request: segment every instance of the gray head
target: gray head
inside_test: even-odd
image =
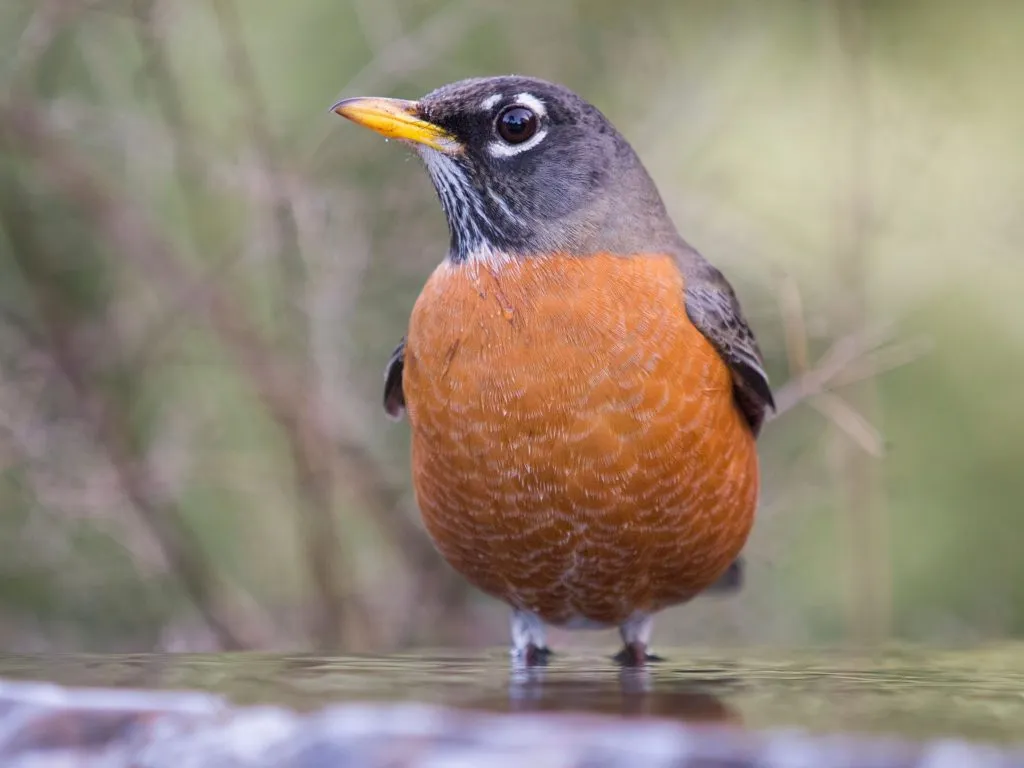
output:
[[[566,88],[534,78],[509,76],[465,80],[441,87],[417,101],[370,98],[347,99],[334,106],[335,112],[385,135],[412,143],[426,164],[448,220],[451,237],[450,259],[457,262],[499,254],[505,257],[559,252],[581,256],[601,252],[630,254],[650,252],[677,254],[685,247],[668,217],[654,184],[629,144],[597,109]]]

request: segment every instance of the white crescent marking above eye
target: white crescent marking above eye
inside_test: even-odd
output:
[[[517,94],[514,98],[514,102],[518,104],[529,108],[540,118],[546,116],[547,112],[546,107],[540,99],[533,95],[527,92]]]
[[[488,111],[492,109],[502,98],[502,94],[496,93],[483,100],[480,105],[481,110]]]

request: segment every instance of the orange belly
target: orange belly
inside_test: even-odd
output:
[[[712,583],[742,549],[752,526],[758,493],[758,463],[754,439],[734,404],[729,371],[707,340],[686,318],[681,274],[672,259],[660,256],[627,258],[603,255],[525,259],[498,266],[441,264],[428,281],[413,310],[408,333],[403,384],[411,429],[414,489],[427,529],[445,559],[479,589],[555,624],[591,623],[617,625],[637,611],[652,612],[687,600]]]

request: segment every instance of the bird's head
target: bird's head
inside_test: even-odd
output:
[[[410,143],[424,161],[445,211],[451,236],[449,258],[455,262],[526,257],[541,253],[591,254],[598,253],[676,252],[681,243],[650,177],[628,143],[597,109],[563,86],[532,78],[508,76],[465,80],[441,87],[417,101],[382,98],[349,98],[336,104],[332,111],[381,134]]]

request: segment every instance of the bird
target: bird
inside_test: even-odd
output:
[[[417,100],[376,97],[344,98],[331,111],[413,149],[426,167],[448,224],[449,246],[413,305],[406,332],[385,366],[383,406],[388,416],[409,421],[412,487],[426,531],[444,559],[473,586],[510,606],[511,655],[531,666],[548,662],[547,628],[617,628],[623,644],[615,658],[625,666],[642,666],[659,658],[649,651],[655,614],[707,592],[734,589],[742,576],[742,552],[751,532],[761,489],[757,439],[774,400],[761,349],[727,278],[680,235],[651,176],[628,141],[596,107],[563,85],[530,76],[472,77],[442,86]]]

